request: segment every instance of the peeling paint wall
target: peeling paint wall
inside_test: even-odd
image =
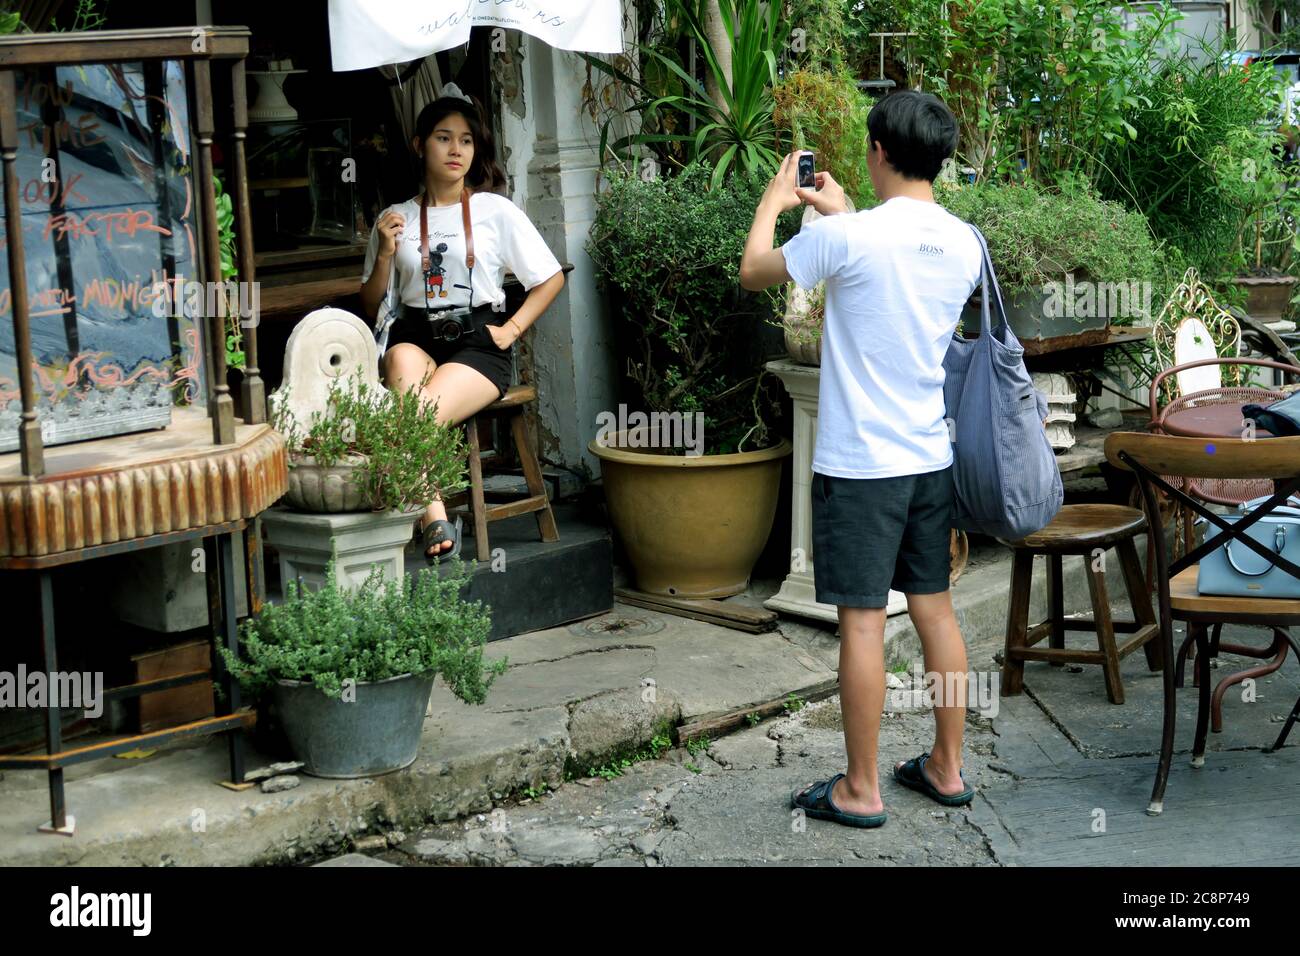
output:
[[[493,65],[501,98],[502,154],[514,201],[526,212],[560,260],[574,265],[558,298],[534,326],[520,353],[520,372],[539,388],[536,430],[539,454],[553,463],[595,476],[600,466],[585,446],[595,433],[597,413],[614,408],[617,380],[609,317],[585,246],[594,215],[599,133],[582,109],[582,89],[586,79],[586,65],[578,55],[554,49],[530,36],[510,32],[508,50],[498,53]]]

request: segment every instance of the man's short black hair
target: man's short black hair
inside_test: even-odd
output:
[[[944,160],[955,152],[958,140],[958,131],[955,117],[945,104],[934,95],[914,90],[901,90],[885,96],[874,105],[867,118],[869,143],[880,142],[886,153],[890,164],[905,178],[934,182]]]

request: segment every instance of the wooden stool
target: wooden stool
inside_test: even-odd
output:
[[[451,497],[448,501],[448,507],[467,505],[472,515],[478,560],[486,562],[490,556],[487,526],[489,522],[535,512],[541,540],[545,542],[558,541],[559,535],[545,487],[539,462],[528,438],[523,414],[526,406],[538,399],[536,390],[533,386],[516,385],[509,388],[507,394],[466,421],[469,454],[470,488]],[[478,433],[478,421],[481,416],[508,415],[516,454],[528,488],[527,496],[499,503],[487,504],[483,483],[483,470]]]
[[[1018,542],[1006,542],[1015,550],[1002,674],[1002,697],[1022,693],[1025,660],[1047,661],[1056,667],[1068,662],[1102,664],[1109,700],[1117,705],[1125,702],[1119,661],[1140,646],[1145,650],[1149,669],[1155,672],[1164,666],[1160,642],[1152,640],[1159,632],[1133,538],[1147,527],[1143,511],[1113,504],[1065,505],[1048,526]],[[1063,612],[1062,556],[1078,555],[1084,558],[1093,612],[1091,619],[1066,619]],[[1104,571],[1096,567],[1095,555],[1112,547],[1118,555],[1135,621],[1114,621],[1111,617]],[[1048,621],[1027,627],[1032,581],[1033,559],[1038,553],[1048,556]],[[1066,630],[1095,631],[1099,650],[1067,650],[1063,644]],[[1133,634],[1122,645],[1116,646],[1115,631]],[[1049,648],[1034,648],[1044,637],[1049,638]]]

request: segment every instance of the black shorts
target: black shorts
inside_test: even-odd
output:
[[[510,385],[512,376],[512,347],[504,350],[497,347],[486,327],[488,324],[501,326],[509,319],[504,313],[487,310],[473,314],[474,328],[455,342],[449,343],[434,335],[433,324],[425,316],[423,310],[405,307],[401,317],[390,326],[387,349],[401,343],[410,343],[419,347],[438,365],[449,363],[466,365],[487,377],[498,389],[500,397],[504,397]]]
[[[813,563],[816,597],[819,602],[837,606],[885,608],[891,589],[907,594],[941,593],[949,589],[950,533],[954,511],[952,466],[934,472],[872,479],[841,478],[814,473],[812,484]]]

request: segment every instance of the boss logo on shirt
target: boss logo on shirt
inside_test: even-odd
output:
[[[936,257],[944,255],[944,250],[940,247],[925,243],[921,243],[918,250],[919,254],[923,255]]]

